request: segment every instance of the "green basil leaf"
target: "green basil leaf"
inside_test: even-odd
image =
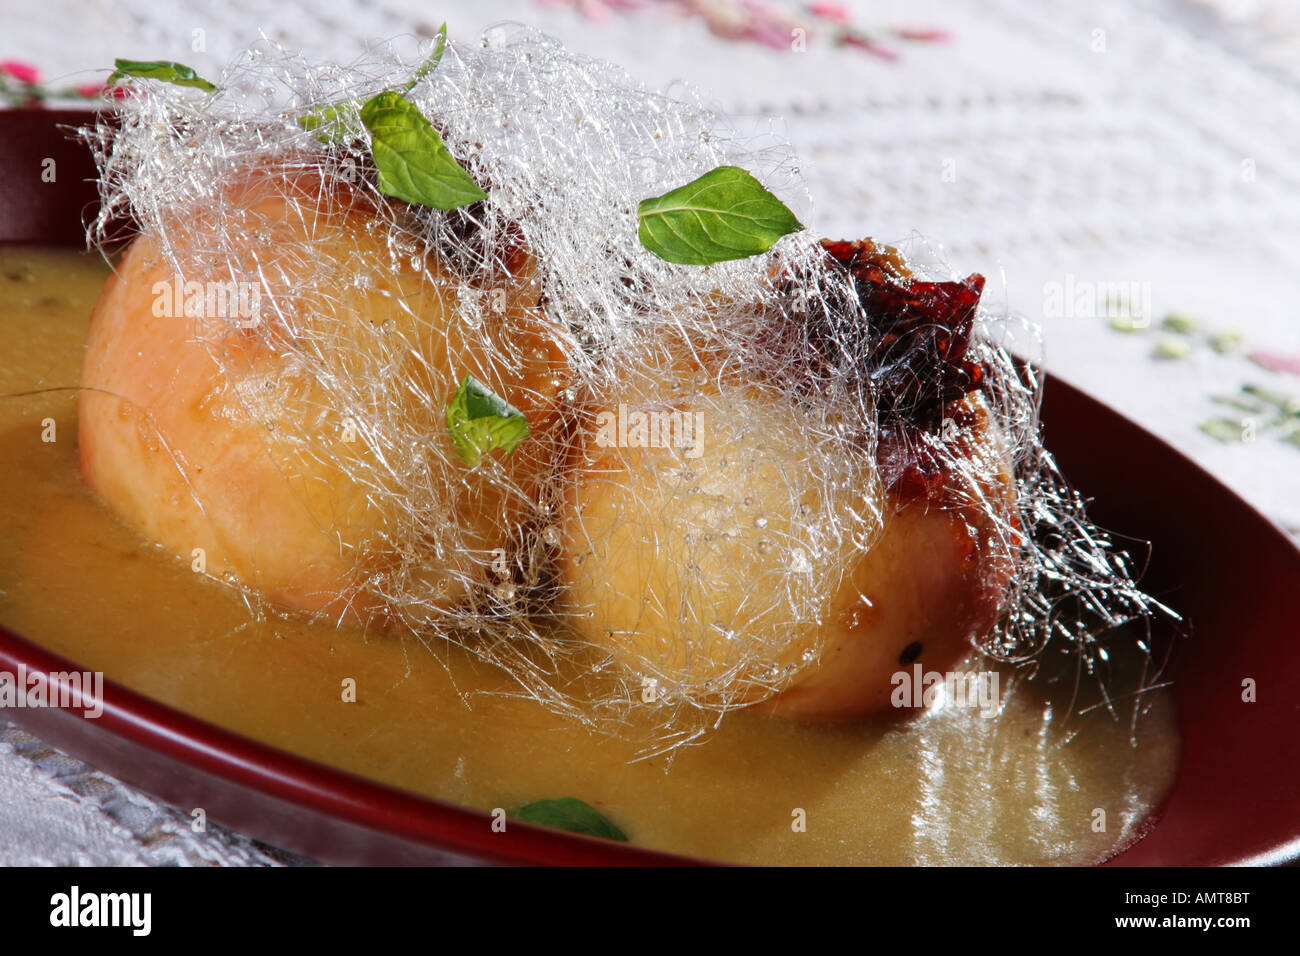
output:
[[[346,144],[360,137],[362,130],[362,126],[356,105],[352,103],[340,103],[340,104],[318,107],[296,118],[298,125],[304,130],[317,133],[317,139],[326,143]]]
[[[781,237],[804,228],[790,210],[747,171],[733,166],[720,166],[686,185],[659,196],[644,200],[638,205],[639,237],[645,248],[669,262],[697,265],[750,257],[765,252]]]
[[[447,26],[445,21],[439,28],[435,36],[434,48],[424,63],[408,82],[404,89],[408,92],[413,89],[421,79],[436,68],[440,62],[446,47],[447,35]]]
[[[298,125],[307,132],[318,132],[317,138],[323,142],[346,145],[361,136],[362,128],[357,103],[349,101],[315,108],[297,118]],[[440,62],[446,47],[447,27],[445,21],[439,28],[435,36],[433,50],[425,61],[404,87],[405,92],[412,90],[422,78],[434,70]]]
[[[384,194],[413,203],[448,210],[484,199],[486,195],[449,152],[439,134],[415,105],[396,92],[387,90],[368,101],[361,110],[361,119],[371,136],[372,153],[378,173],[378,187]]]
[[[472,376],[466,375],[446,409],[446,421],[448,432],[462,460],[471,467],[477,466],[484,454],[495,448],[501,448],[508,454],[513,452],[519,443],[529,435],[529,427],[523,414]]]
[[[549,799],[532,802],[517,809],[509,815],[522,821],[623,842],[627,842],[628,836],[604,816],[589,805],[577,798],[568,797],[560,799]]]
[[[113,86],[119,79],[130,78],[157,79],[174,85],[198,88],[208,93],[218,89],[215,85],[199,76],[192,68],[173,61],[137,61],[122,59],[114,59],[115,71],[108,77],[107,86]]]

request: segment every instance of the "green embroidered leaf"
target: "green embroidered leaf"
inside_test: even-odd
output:
[[[1182,313],[1168,313],[1161,322],[1161,328],[1166,331],[1181,335],[1191,335],[1199,331],[1199,323],[1193,318]]]
[[[1233,395],[1218,395],[1210,397],[1212,402],[1254,415],[1263,415],[1267,410],[1266,406],[1258,401]]]
[[[519,443],[530,434],[523,414],[472,376],[466,375],[446,409],[447,430],[462,460],[471,467],[476,467],[487,452],[495,448],[501,448],[508,454],[513,452]]]
[[[1243,441],[1244,435],[1243,427],[1240,422],[1224,418],[1216,418],[1201,422],[1198,427],[1202,432],[1223,443],[1239,443]]]
[[[1242,391],[1254,397],[1275,407],[1283,413],[1290,414],[1300,411],[1300,402],[1290,396],[1253,384],[1242,385]]]
[[[1238,350],[1244,342],[1244,336],[1235,331],[1222,331],[1211,336],[1209,340],[1210,347],[1218,354],[1227,354]]]
[[[207,92],[211,92],[217,89],[215,85],[199,76],[192,68],[173,61],[138,61],[122,59],[114,59],[115,71],[108,77],[107,86],[114,86],[120,79],[131,78],[143,78],[160,80],[174,85],[198,88]]]
[[[486,194],[448,151],[439,134],[415,105],[396,92],[387,90],[368,101],[361,110],[361,120],[370,134],[372,153],[378,173],[378,186],[382,193],[409,202],[445,210],[456,208],[486,198]]]
[[[1148,321],[1143,317],[1137,318],[1126,316],[1115,316],[1110,319],[1109,324],[1112,329],[1118,332],[1129,333],[1145,332],[1150,326]]]
[[[1185,341],[1171,338],[1162,338],[1156,344],[1152,352],[1152,357],[1164,360],[1178,360],[1187,357],[1191,352],[1191,348]]]
[[[669,262],[698,265],[745,258],[765,252],[781,237],[804,228],[790,210],[747,171],[733,166],[720,166],[686,185],[659,196],[644,200],[638,205],[639,238],[645,248]]]
[[[522,821],[623,842],[628,840],[627,835],[604,816],[586,803],[576,798],[567,798],[539,800],[521,807],[508,814]]]

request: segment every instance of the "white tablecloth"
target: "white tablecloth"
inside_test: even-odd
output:
[[[48,76],[94,82],[115,56],[177,59],[212,74],[261,33],[316,57],[350,61],[370,41],[405,34],[429,35],[444,18],[457,39],[505,18],[539,25],[581,52],[617,61],[652,86],[683,79],[705,91],[740,125],[780,118],[782,133],[796,146],[813,204],[804,221],[821,233],[902,241],[959,273],[984,272],[990,279],[985,301],[1043,324],[1045,363],[1173,443],[1293,533],[1300,533],[1300,418],[1294,443],[1263,414],[1223,404],[1248,385],[1300,401],[1300,163],[1300,6],[1289,0],[884,0],[844,4],[860,27],[933,26],[952,34],[945,43],[892,42],[896,62],[830,43],[824,29],[811,29],[804,53],[721,37],[707,26],[740,6],[728,0],[667,4],[540,3],[529,0],[229,0],[220,4],[142,0],[0,0],[0,58],[33,62]],[[187,812],[166,807],[0,723],[0,863],[273,863],[297,860],[215,826],[195,835]],[[1081,294],[1120,287],[1148,306],[1156,327],[1168,312],[1192,318],[1193,334],[1155,329],[1124,333],[1082,305]]]

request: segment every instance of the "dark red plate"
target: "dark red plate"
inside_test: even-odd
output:
[[[1188,634],[1178,639],[1168,675],[1173,679],[1183,742],[1182,761],[1176,785],[1144,838],[1111,860],[1113,864],[1184,865],[1285,862],[1300,859],[1300,680],[1300,615],[1300,552],[1278,528],[1170,446],[1066,383],[1048,378],[1043,409],[1047,443],[1074,484],[1093,499],[1094,519],[1129,539],[1151,542],[1144,586],[1186,617]],[[210,818],[274,844],[337,863],[431,863],[473,860],[577,864],[645,864],[691,862],[683,858],[520,824],[495,834],[486,815],[381,785],[249,740],[105,681],[103,716],[89,721],[73,710],[27,709],[6,712],[44,740],[178,807],[204,806]],[[0,243],[83,244],[83,222],[96,201],[93,164],[84,147],[68,139],[66,128],[91,121],[89,112],[0,111]],[[51,673],[83,668],[0,628],[0,670]],[[1257,683],[1257,702],[1242,701],[1242,680]],[[41,173],[48,158],[56,162],[56,182],[43,183]]]

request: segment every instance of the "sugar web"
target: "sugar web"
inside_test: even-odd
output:
[[[639,735],[648,756],[701,740],[730,711],[769,698],[818,661],[825,640],[817,637],[792,659],[786,645],[824,625],[825,598],[876,542],[894,507],[873,468],[879,426],[876,401],[861,371],[861,334],[826,342],[827,328],[872,328],[846,272],[830,268],[816,238],[806,232],[784,238],[768,255],[703,268],[668,264],[641,248],[636,205],[728,162],[748,169],[800,213],[808,204],[790,147],[771,136],[741,135],[688,90],[650,91],[610,64],[577,56],[532,29],[503,25],[476,42],[450,42],[441,63],[407,93],[490,198],[464,211],[415,208],[379,195],[364,133],[333,146],[297,122],[305,112],[402,88],[421,63],[384,45],[346,66],[316,64],[263,39],[226,70],[215,94],[143,81],[117,103],[115,119],[85,133],[97,155],[103,204],[91,239],[107,245],[116,221],[133,218],[165,270],[183,279],[251,281],[260,293],[262,321],[233,337],[230,317],[194,316],[196,335],[215,359],[239,414],[263,425],[273,460],[296,487],[341,481],[365,501],[365,520],[324,507],[320,521],[352,568],[338,589],[340,613],[413,637],[444,661],[455,646],[509,676],[492,693],[519,694],[604,732]],[[1093,524],[1040,442],[1038,383],[997,340],[1003,318],[984,314],[970,356],[986,368],[990,434],[1016,476],[1014,503],[990,500],[984,472],[998,465],[939,439],[926,444],[955,474],[953,507],[976,512],[1015,558],[1003,614],[979,648],[992,659],[1036,666],[1052,648],[1103,676],[1107,634],[1159,607],[1136,586],[1124,558]],[[634,522],[684,496],[713,495],[714,505],[684,507],[694,531],[644,525],[640,539],[679,550],[663,556],[677,579],[644,601],[674,601],[682,638],[670,662],[626,642],[620,654],[589,624],[600,608],[575,602],[564,571],[591,541],[573,514],[572,488],[589,478],[592,409],[622,394],[693,411],[734,439],[738,498],[763,474],[789,505],[767,538],[735,528],[734,502],[677,448],[664,450],[662,472],[625,483],[622,522]],[[490,337],[492,356],[505,380],[528,382],[503,397],[548,416],[509,460],[493,454],[472,471],[452,457],[440,418],[454,381],[428,344],[439,322]],[[750,554],[756,582],[727,621],[716,621],[709,584],[735,580],[734,569],[705,566],[736,556],[737,540],[764,544],[782,560]],[[557,358],[555,376],[528,377],[538,314]],[[595,599],[637,600],[622,572]],[[498,522],[499,542],[476,532],[475,510]],[[231,578],[254,608],[261,599],[250,581]]]

